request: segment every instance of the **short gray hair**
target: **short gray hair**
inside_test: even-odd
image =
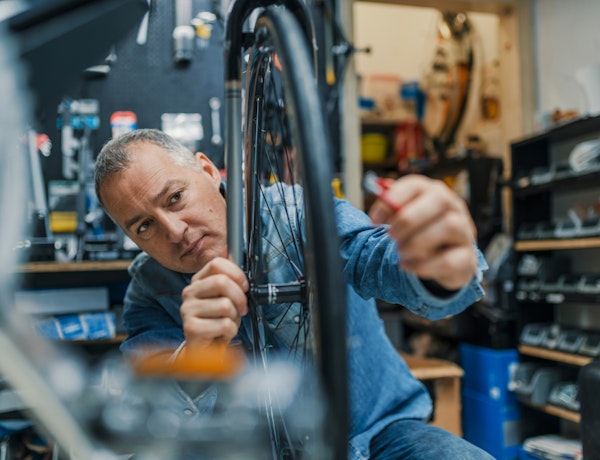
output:
[[[167,152],[176,164],[187,167],[198,168],[194,158],[194,153],[182,144],[169,135],[160,130],[154,129],[137,129],[119,136],[107,142],[101,150],[95,162],[95,172],[94,177],[96,194],[101,205],[104,206],[101,194],[101,188],[113,175],[128,168],[130,161],[130,146],[145,142],[153,144],[162,148]]]

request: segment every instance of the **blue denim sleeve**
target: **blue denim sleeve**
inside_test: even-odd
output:
[[[130,356],[152,350],[175,350],[184,340],[181,323],[167,313],[164,308],[149,296],[140,296],[141,293],[139,289],[130,289],[126,295],[126,307],[123,314],[123,319],[127,333],[127,339],[122,342],[120,349],[125,356]]]
[[[186,283],[182,276],[163,268],[156,262],[144,254],[140,254],[132,263],[129,269],[131,280],[126,292],[124,303],[123,321],[127,332],[127,338],[119,347],[126,357],[152,349],[175,350],[183,341],[182,321],[179,312],[181,301],[181,291]]]
[[[338,231],[341,238],[341,252],[344,264],[344,272],[346,277],[362,298],[377,298],[393,304],[399,304],[428,319],[435,320],[459,313],[481,298],[484,292],[480,282],[480,276],[476,276],[471,282],[449,297],[441,298],[432,294],[416,276],[402,271],[399,267],[400,258],[395,241],[389,237],[386,226],[375,226],[367,215],[344,200],[336,200],[336,216],[338,220]],[[479,249],[473,248],[477,253],[479,262],[478,275],[488,267]]]

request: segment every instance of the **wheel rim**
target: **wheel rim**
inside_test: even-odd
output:
[[[334,409],[336,422],[345,432],[345,337],[338,325],[344,322],[345,293],[339,260],[330,180],[327,135],[315,128],[325,128],[323,121],[310,120],[313,116],[321,114],[319,100],[304,97],[313,90],[314,77],[293,75],[302,65],[310,69],[310,59],[303,62],[295,52],[293,57],[284,51],[291,48],[289,43],[277,43],[277,25],[289,38],[291,23],[276,24],[279,16],[268,11],[266,16],[257,21],[256,44],[251,56],[248,75],[247,108],[244,140],[247,240],[246,266],[251,284],[250,307],[253,326],[253,342],[259,345],[254,357],[259,364],[266,366],[274,344],[280,342],[277,329],[281,323],[286,327],[295,321],[296,333],[285,335],[285,345],[290,349],[289,356],[314,373],[315,358],[319,366],[316,372],[324,376],[323,369],[331,363],[334,353],[343,364],[336,384],[324,377],[325,394],[331,395],[333,386],[340,392],[343,410]],[[340,334],[337,346],[323,345],[319,327],[324,316],[328,332],[332,327],[331,312],[315,305],[327,305],[340,314],[334,321]],[[337,454],[328,453],[327,458],[346,458],[346,436],[337,432]],[[272,305],[280,306],[278,323],[269,322]],[[287,275],[283,281],[278,277],[271,279],[273,266]],[[284,213],[277,206],[282,202],[288,205]],[[274,251],[277,246],[285,247],[285,251]],[[299,264],[290,263],[290,259],[299,260]],[[329,290],[339,297],[333,300]],[[265,233],[270,233],[271,238],[264,238]]]

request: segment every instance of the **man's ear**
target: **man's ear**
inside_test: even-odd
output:
[[[214,164],[205,154],[201,152],[197,152],[195,155],[195,160],[200,169],[206,173],[218,183],[222,181],[220,173],[218,169]]]

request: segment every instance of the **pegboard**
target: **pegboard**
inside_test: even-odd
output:
[[[205,49],[195,46],[192,58],[187,66],[177,66],[173,58],[174,50],[172,35],[175,24],[175,1],[153,0],[150,5],[146,44],[141,45],[136,42],[139,28],[135,28],[111,48],[116,57],[109,73],[102,77],[87,78],[83,71],[80,79],[66,94],[44,95],[44,105],[39,108],[37,113],[38,129],[49,135],[53,145],[51,157],[42,160],[45,180],[61,179],[61,156],[60,133],[56,125],[58,104],[65,98],[72,99],[90,98],[99,100],[100,112],[100,126],[92,135],[91,140],[95,155],[111,136],[110,117],[115,111],[128,110],[136,113],[138,121],[138,128],[161,128],[161,114],[166,113],[201,113],[204,136],[197,149],[208,155],[219,168],[223,167],[223,145],[212,145],[211,140],[212,132],[211,113],[208,101],[212,97],[218,97],[222,102],[224,93],[223,72],[223,22],[218,8],[219,2],[207,0],[192,0],[192,17],[202,11],[211,11],[219,17],[213,25],[211,36]],[[224,113],[221,107],[221,135],[224,127]],[[104,64],[102,58],[96,65]],[[112,52],[108,48],[106,57]]]

